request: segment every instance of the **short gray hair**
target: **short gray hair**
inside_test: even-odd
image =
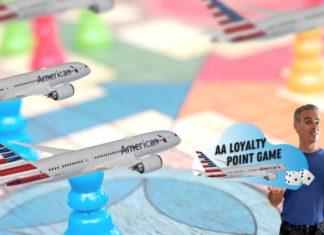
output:
[[[300,122],[300,116],[303,111],[308,110],[312,110],[317,112],[319,110],[317,106],[312,104],[308,104],[301,106],[295,110],[294,115],[294,122]]]

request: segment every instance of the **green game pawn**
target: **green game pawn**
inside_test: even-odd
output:
[[[2,54],[7,55],[14,55],[26,53],[31,51],[33,44],[33,38],[31,32],[30,26],[28,22],[18,21],[12,21],[14,22],[9,22],[5,24],[1,49]],[[14,2],[11,0],[4,0],[1,2],[6,3]]]
[[[88,10],[81,10],[81,17],[80,24],[77,26],[75,35],[74,40],[78,49],[85,51],[100,50],[108,48],[112,43],[112,35],[110,31],[98,15]]]

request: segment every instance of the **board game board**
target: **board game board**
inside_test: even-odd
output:
[[[217,180],[193,176],[191,172],[191,165],[196,150],[215,143],[224,129],[237,122],[248,122],[258,126],[272,143],[282,143],[297,144],[297,137],[292,126],[292,113],[297,106],[309,102],[319,105],[322,112],[324,108],[319,101],[323,99],[323,94],[305,96],[288,91],[285,86],[285,72],[291,61],[292,36],[264,42],[231,45],[212,44],[208,33],[213,21],[200,1],[188,1],[185,5],[179,0],[169,4],[164,0],[148,1],[117,1],[113,10],[101,16],[114,35],[113,44],[103,51],[84,51],[77,49],[73,41],[75,28],[78,23],[78,10],[58,15],[58,19],[67,61],[79,61],[88,64],[92,71],[89,76],[75,83],[76,94],[72,98],[57,102],[41,97],[24,98],[22,112],[29,121],[25,131],[33,142],[55,147],[75,149],[98,144],[153,130],[168,129],[177,133],[182,139],[182,143],[174,149],[163,153],[164,168],[154,173],[143,175],[127,171],[107,171],[103,187],[108,192],[109,200],[108,208],[116,225],[126,234],[277,234],[281,216],[278,210],[270,206],[267,200],[265,187],[257,187],[232,181]],[[47,184],[36,184],[28,187],[2,188],[0,192],[0,234],[7,235],[32,234],[61,234],[67,229],[66,221],[71,210],[66,203],[69,186],[66,181]],[[17,64],[21,73],[30,70],[30,54],[12,57],[0,57],[0,77],[17,74]]]

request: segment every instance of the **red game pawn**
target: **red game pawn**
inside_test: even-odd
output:
[[[64,55],[62,47],[59,41],[57,25],[53,16],[45,16],[43,17],[39,17],[33,21],[33,30],[35,38],[35,47],[33,52],[32,67],[33,70],[41,69],[42,68],[52,66],[59,64],[64,63]]]

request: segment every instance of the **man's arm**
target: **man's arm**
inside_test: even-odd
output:
[[[282,188],[270,187],[269,185],[268,190],[269,190],[268,197],[269,201],[272,206],[276,207],[283,201],[285,190],[286,189]]]

